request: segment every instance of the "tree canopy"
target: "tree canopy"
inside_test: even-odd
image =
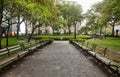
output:
[[[115,25],[120,19],[120,7],[119,9],[120,5],[120,1],[118,0],[104,0],[101,2],[99,2],[93,5],[90,10],[92,10],[94,14],[99,14],[99,18],[97,23],[98,23],[99,26],[97,27],[100,28],[104,26],[107,26],[108,24],[111,25],[112,29],[111,33],[112,31],[111,35],[114,36],[115,31],[114,30]],[[88,21],[91,22],[93,20],[97,20],[95,18],[91,18],[93,19]],[[87,12],[86,14],[88,14]],[[92,16],[91,14],[90,16]],[[96,15],[95,17],[97,17]]]

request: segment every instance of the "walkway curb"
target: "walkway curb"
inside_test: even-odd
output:
[[[100,62],[110,69],[111,71],[119,77],[120,77],[120,65],[117,63],[104,57],[103,57],[99,54],[90,50],[90,49],[86,47],[81,45],[75,41],[70,41],[71,45],[72,44],[76,47],[81,49],[85,51],[91,56],[97,60],[99,62]]]
[[[21,59],[31,53],[42,47],[44,47],[44,46],[49,44],[53,42],[51,41],[47,41],[42,43],[41,43],[28,49],[25,51],[23,51],[10,57],[5,59],[1,61],[0,62],[0,71],[1,71],[8,66],[17,61]]]

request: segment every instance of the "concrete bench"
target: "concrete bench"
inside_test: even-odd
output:
[[[4,69],[5,67],[20,59],[27,55],[28,54],[35,51],[36,50],[40,47],[41,47],[49,43],[50,43],[50,41],[46,41],[48,42],[41,43],[35,46],[31,47],[25,51],[23,51],[11,56],[10,57],[5,59],[1,61],[0,62],[0,70]],[[12,47],[9,48],[11,48],[18,47],[16,46]],[[7,49],[3,49],[1,50],[6,50]],[[2,52],[3,51],[1,51],[1,52]]]
[[[0,56],[6,54],[10,55],[11,52],[19,50],[19,49],[22,50],[22,46],[20,45],[15,45],[17,46],[8,47],[0,50]]]
[[[84,46],[80,45],[78,45],[78,43],[74,41],[71,42],[71,43],[77,46],[79,46],[79,48],[81,48],[87,52],[89,53],[87,54],[89,54],[97,60],[99,61],[106,66],[110,68],[108,69],[112,69],[110,70],[115,72],[113,73],[115,73],[119,74],[117,75],[120,76],[120,65],[117,63],[111,60],[104,57],[96,52],[95,52],[88,48]]]

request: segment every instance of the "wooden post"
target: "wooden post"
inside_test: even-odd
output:
[[[87,42],[87,47],[88,49],[89,42]]]
[[[10,56],[10,52],[8,47],[7,46],[8,56]]]
[[[107,47],[106,47],[103,52],[104,52],[103,56],[105,56],[106,55]]]
[[[95,53],[96,46],[98,45],[94,44],[93,44],[92,49]]]

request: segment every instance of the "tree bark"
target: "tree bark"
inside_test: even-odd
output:
[[[102,29],[103,27],[101,25],[100,30],[100,37],[102,34]]]
[[[66,30],[64,28],[64,35],[66,35]]]
[[[1,32],[2,29],[0,27],[0,50],[2,47],[2,30]]]
[[[25,22],[24,20],[25,26],[25,34],[27,37],[28,32],[27,25],[28,27],[27,23],[27,19]]]
[[[88,35],[88,27],[86,25],[85,30],[85,34]]]
[[[25,34],[27,37],[28,31],[27,26],[29,25],[26,25]]]
[[[29,43],[31,39],[34,32],[36,28],[41,26],[43,23],[42,23],[38,25],[33,26],[31,34],[29,36],[28,41]],[[34,25],[34,21],[33,24]]]
[[[19,39],[19,35],[20,27],[20,16],[18,14],[18,19],[17,30],[17,36],[16,34],[17,39]]]
[[[27,19],[25,22],[24,20],[25,26],[25,35],[28,36],[28,27],[32,22],[31,20],[28,24]]]
[[[38,35],[40,35],[41,34],[40,29],[40,27],[38,27]]]
[[[10,46],[9,45],[9,38],[8,40],[9,36],[9,32],[10,26],[9,26],[6,33],[6,47]]]
[[[71,34],[70,25],[68,23],[68,34],[70,35]]]
[[[74,23],[74,28],[75,26],[74,33],[74,39],[76,39],[76,23]]]
[[[111,36],[114,36],[115,32],[114,33],[115,23],[113,23],[112,28],[112,32]]]
[[[55,34],[54,31],[54,27],[52,25],[53,35]]]
[[[12,24],[12,22],[9,18],[8,21],[8,25],[6,33],[6,47],[10,46],[9,45],[9,36],[10,28]]]
[[[28,41],[29,43],[35,30],[35,28],[33,28],[31,33],[28,39]]]
[[[45,34],[48,34],[47,27],[46,23],[45,26]]]
[[[3,0],[0,0],[0,50],[2,47],[2,27],[1,27],[3,15],[3,6],[4,8],[3,4]]]

